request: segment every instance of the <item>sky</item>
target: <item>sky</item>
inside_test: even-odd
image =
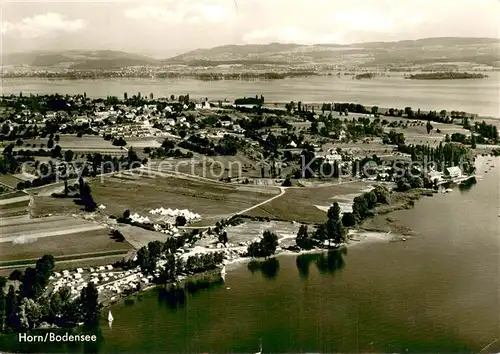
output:
[[[198,48],[207,48],[229,44],[260,44],[276,42],[309,44],[320,43],[335,43],[342,44],[373,41],[388,41],[434,37],[500,37],[500,0],[265,0],[185,0],[129,1],[123,0],[91,1],[12,1],[0,0],[0,46],[2,53],[21,52],[36,50],[66,50],[73,49],[100,50],[104,49],[119,50],[158,57],[167,57]]]

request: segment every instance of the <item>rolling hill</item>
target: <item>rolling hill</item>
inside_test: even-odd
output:
[[[241,45],[223,46],[210,49],[198,49],[173,58],[169,61],[181,61],[189,63],[195,61],[227,62],[238,61],[254,61],[298,63],[313,63],[352,64],[366,66],[417,64],[461,62],[468,62],[495,66],[499,66],[500,58],[500,40],[493,38],[469,38],[448,37],[444,38],[431,38],[390,42],[355,43],[350,45],[326,44],[305,45],[272,43],[265,45]]]
[[[19,66],[23,65],[33,67],[56,68],[88,69],[107,69],[149,64],[154,65],[158,63],[158,60],[145,56],[118,51],[103,50],[97,51],[75,51],[53,52],[45,52],[15,53],[2,56],[2,65],[14,65]]]
[[[429,65],[439,63],[448,63],[465,62],[500,67],[500,40],[493,38],[471,38],[448,37],[444,38],[430,38],[392,42],[353,43],[348,45],[330,44],[318,44],[310,45],[275,43],[265,44],[226,45],[208,49],[197,49],[171,58],[160,60],[142,55],[110,50],[18,53],[3,55],[1,65],[10,65],[49,68],[66,68],[78,70],[105,69],[114,69],[142,65],[162,66],[178,64],[199,67],[207,67],[225,64],[253,65],[315,64],[328,64],[363,67],[380,67],[414,65]]]

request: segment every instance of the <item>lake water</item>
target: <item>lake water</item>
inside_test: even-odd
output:
[[[455,190],[451,193],[422,198],[412,210],[397,211],[390,216],[414,229],[417,234],[406,242],[379,242],[353,245],[344,253],[338,252],[322,258],[318,255],[278,257],[278,263],[268,263],[264,270],[251,272],[246,265],[240,265],[228,271],[225,284],[220,283],[187,295],[180,304],[154,290],[144,293],[130,305],[113,305],[112,310],[115,320],[110,330],[104,315],[101,324],[102,341],[93,349],[103,353],[227,352],[246,353],[258,351],[260,337],[265,353],[280,352],[478,352],[500,336],[500,254],[499,205],[500,159],[496,158],[494,170],[484,164],[478,170],[480,182],[467,191]],[[499,352],[500,343],[496,342],[490,348],[491,352]],[[47,345],[36,347],[41,351],[49,351]],[[78,345],[64,350],[83,350]]]
[[[104,97],[111,95],[122,97],[123,93],[148,95],[151,91],[156,97],[162,97],[189,93],[192,98],[208,98],[212,100],[224,99],[233,100],[239,97],[263,94],[267,102],[287,102],[291,101],[316,102],[352,102],[389,108],[403,108],[410,105],[413,109],[432,110],[456,110],[476,113],[482,116],[499,117],[500,73],[492,72],[488,78],[473,80],[407,80],[401,76],[379,77],[369,80],[354,80],[350,77],[323,76],[267,81],[260,80],[252,81],[202,81],[190,79],[119,79],[85,80],[53,80],[32,78],[20,79],[2,79],[1,94],[45,94],[50,93],[73,94],[86,92],[89,97]]]

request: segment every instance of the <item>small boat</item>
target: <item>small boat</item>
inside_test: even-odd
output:
[[[260,337],[260,348],[259,352],[254,353],[256,354],[262,354],[262,340]]]
[[[453,189],[449,188],[444,191],[447,193],[453,192]]]
[[[114,319],[112,315],[111,311],[109,311],[108,316],[108,322],[109,322],[111,323]]]

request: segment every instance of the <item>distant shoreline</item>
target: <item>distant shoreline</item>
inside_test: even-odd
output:
[[[416,80],[447,80],[468,79],[482,79],[487,78],[490,76],[480,73],[473,73],[461,72],[463,73],[455,72],[433,72],[429,73],[424,73],[412,74],[405,77],[405,79]]]

